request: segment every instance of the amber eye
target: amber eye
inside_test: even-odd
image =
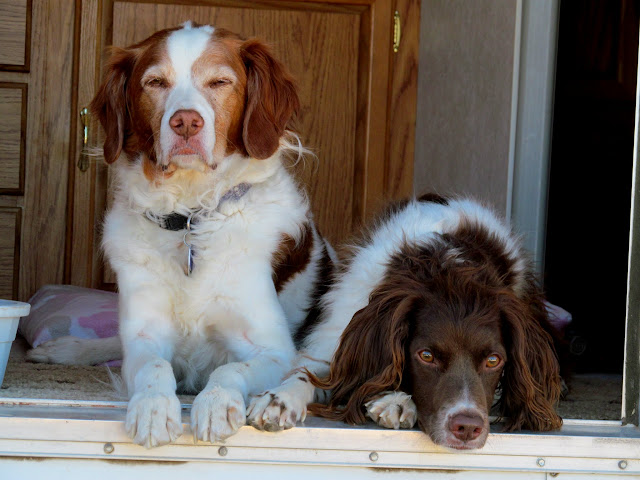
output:
[[[494,368],[498,366],[501,362],[501,358],[497,355],[495,354],[491,354],[493,355],[489,355],[486,359],[486,363],[485,364],[487,368]]]
[[[421,360],[426,363],[433,363],[435,359],[433,354],[431,351],[427,350],[423,350],[418,353]]]
[[[152,78],[145,83],[145,87],[146,86],[154,88],[165,88],[167,87],[167,83],[163,79],[159,78]]]

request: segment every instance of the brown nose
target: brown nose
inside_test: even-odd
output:
[[[460,440],[465,441],[476,439],[482,432],[484,427],[484,423],[480,417],[476,416],[469,416],[460,414],[453,417],[449,422],[449,429],[454,436]]]
[[[202,128],[204,124],[204,121],[200,114],[194,110],[177,110],[168,122],[170,126],[175,133],[187,140],[198,133]]]

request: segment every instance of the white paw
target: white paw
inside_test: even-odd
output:
[[[236,433],[239,428],[246,424],[246,408],[242,394],[235,390],[217,387],[213,389],[202,391],[194,400],[191,412],[191,427],[195,441],[199,440],[213,442],[223,440]]]
[[[414,402],[412,401],[411,396],[403,392],[383,392],[380,397],[370,401],[365,404],[367,415],[379,425],[388,428],[396,429],[403,428],[412,428],[417,419],[417,410]]]
[[[278,388],[263,393],[253,398],[248,409],[248,423],[258,429],[273,432],[294,427],[298,421],[302,422],[305,420],[307,411],[307,402],[283,388]]]
[[[83,350],[83,344],[86,340],[71,336],[64,336],[44,343],[28,351],[26,355],[27,361],[39,363],[45,363],[71,365],[91,365],[90,358],[82,354]]]
[[[167,444],[176,440],[182,433],[182,423],[180,402],[175,394],[147,393],[135,393],[129,402],[125,425],[127,433],[136,444],[149,448]]]

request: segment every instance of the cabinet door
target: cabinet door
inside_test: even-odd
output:
[[[396,111],[395,116],[409,119],[410,138],[403,140],[401,151],[390,160],[389,120],[393,107],[389,93],[407,83],[392,81],[396,62],[393,56],[392,40],[395,4],[394,0],[282,1],[201,1],[194,5],[139,1],[107,1],[85,0],[82,7],[80,40],[78,106],[88,105],[101,76],[102,52],[107,45],[125,46],[143,39],[159,29],[174,26],[188,20],[226,28],[247,37],[257,36],[267,42],[297,80],[302,107],[298,125],[304,144],[316,154],[316,158],[308,158],[295,167],[296,175],[309,192],[314,213],[321,232],[335,244],[345,240],[358,224],[387,196],[406,193],[411,184],[411,168],[405,168],[407,163],[413,164],[413,144],[412,121],[415,117],[415,90],[400,89],[394,96],[402,100],[406,115]],[[105,288],[113,279],[104,273],[97,248],[99,225],[106,203],[108,174],[101,160],[78,158],[88,166],[87,171],[75,170],[73,211],[71,283]],[[415,76],[415,63],[408,68],[400,68],[412,83]],[[91,124],[90,136],[97,144],[97,126]],[[397,2],[417,8],[417,2]],[[417,51],[417,30],[412,45]]]

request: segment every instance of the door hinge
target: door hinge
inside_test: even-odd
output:
[[[398,52],[400,46],[401,36],[401,21],[399,12],[396,10],[394,14],[393,40],[393,49],[394,53]]]

